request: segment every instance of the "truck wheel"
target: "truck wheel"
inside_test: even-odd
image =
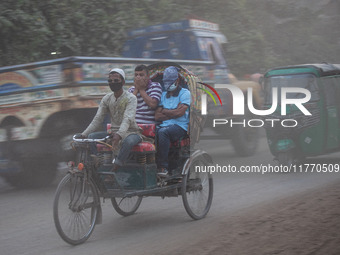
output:
[[[248,127],[244,127],[240,126],[242,127],[235,127],[233,130],[232,140],[231,141],[236,153],[240,156],[245,157],[250,156],[254,154],[257,148],[258,144],[259,133],[258,128]]]
[[[74,150],[73,150],[71,145],[73,136],[76,132],[77,131],[71,131],[69,132],[71,133],[62,135],[57,139],[56,144],[59,145],[60,150],[61,152],[60,156],[60,161],[66,162],[74,159],[76,155]]]
[[[88,120],[88,115],[83,118],[87,121],[80,121],[74,118],[75,119],[69,118],[64,118],[60,117],[61,120],[54,122],[55,129],[57,130],[54,137],[55,139],[55,145],[59,147],[58,148],[60,152],[59,158],[59,161],[66,162],[74,159],[76,155],[71,145],[73,136],[74,135],[83,131],[87,126],[87,124],[92,120]],[[88,114],[91,116],[93,115]]]
[[[75,156],[75,152],[72,148],[71,144],[72,142],[72,138],[75,133],[79,133],[79,130],[82,130],[82,126],[77,128],[77,123],[75,120],[71,119],[67,119],[63,121],[65,122],[64,123],[59,121],[56,124],[57,127],[60,127],[58,131],[56,132],[55,136],[55,140],[54,142],[60,152],[58,159],[60,161],[66,162],[72,160],[74,160]]]
[[[54,180],[56,174],[57,162],[52,160],[50,161],[46,160],[30,160],[29,159],[19,162],[13,162],[12,166],[19,172],[3,176],[8,183],[18,188],[37,188],[47,186]]]

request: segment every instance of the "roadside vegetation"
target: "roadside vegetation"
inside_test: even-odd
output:
[[[283,65],[318,62],[339,62],[340,42],[340,31],[338,26],[340,22],[340,2],[331,0],[323,2],[323,6],[317,5],[317,1],[299,1],[299,5],[289,0],[281,1],[257,0],[212,0],[208,1],[198,0],[141,0],[137,1],[129,0],[51,0],[47,1],[33,0],[2,0],[0,4],[0,66],[11,65],[75,55],[82,56],[103,56],[110,57],[119,56],[128,30],[150,25],[176,21],[188,18],[203,19],[218,23],[222,32],[228,37],[228,43],[225,50],[229,66],[233,73],[238,76],[250,73],[263,72],[268,68]]]

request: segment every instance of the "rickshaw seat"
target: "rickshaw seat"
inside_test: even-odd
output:
[[[139,127],[142,128],[143,132],[142,130],[142,135],[145,135],[143,136],[154,138],[156,133],[156,124],[138,124]]]
[[[133,147],[131,150],[131,152],[137,152],[141,153],[148,152],[156,152],[155,145],[149,142],[141,142]],[[139,127],[142,128],[142,135],[145,135],[143,136],[154,138],[155,136],[156,125],[154,124],[138,124]],[[107,129],[108,131],[111,127],[111,124],[107,124]]]
[[[133,152],[155,152],[156,148],[155,150],[155,145],[151,143],[147,142],[142,142],[134,146],[131,150]]]
[[[134,152],[155,152],[155,145],[151,143],[147,142],[141,142],[133,147],[131,151]],[[96,147],[98,152],[112,152],[110,148],[108,146],[101,144],[97,144]]]
[[[149,142],[141,142],[133,147],[131,151],[134,152],[155,152],[156,150],[155,145]],[[138,124],[139,127],[142,128],[142,135],[145,135],[143,136],[154,138],[155,136],[156,125],[154,124]]]
[[[177,141],[173,142],[172,142],[170,146],[173,147],[181,147],[190,146],[190,140],[189,136],[186,136],[182,138]]]

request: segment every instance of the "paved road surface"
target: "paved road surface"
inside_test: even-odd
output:
[[[72,254],[130,254],[153,254],[168,253],[172,255],[177,245],[190,244],[206,231],[216,228],[223,216],[234,213],[243,212],[253,205],[265,205],[278,199],[302,193],[339,180],[340,173],[295,173],[285,174],[273,173],[269,174],[251,173],[220,173],[214,175],[214,197],[211,209],[207,217],[199,221],[194,221],[186,214],[181,198],[145,198],[136,214],[125,218],[117,214],[108,199],[103,205],[103,225],[97,225],[93,234],[86,243],[75,247],[69,245],[62,241],[55,230],[52,213],[52,205],[54,194],[58,180],[48,188],[36,190],[16,190],[0,180],[0,240],[1,254],[7,255],[38,254]],[[213,157],[215,164],[236,166],[237,167],[249,165],[274,164],[265,139],[261,139],[259,150],[253,157],[245,158],[236,157],[228,141],[204,141],[200,146],[210,153]],[[332,164],[337,162],[338,154],[333,154],[326,157],[309,160],[310,163],[323,163]],[[60,170],[59,181],[64,170]]]

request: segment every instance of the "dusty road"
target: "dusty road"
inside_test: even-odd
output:
[[[252,173],[224,173],[214,174],[214,197],[211,209],[207,217],[199,221],[194,221],[186,214],[181,198],[145,198],[135,215],[124,218],[115,212],[109,199],[103,205],[103,224],[96,226],[94,233],[86,243],[75,247],[70,246],[60,239],[54,227],[52,212],[52,204],[57,181],[51,187],[38,190],[16,190],[0,180],[0,197],[1,201],[0,214],[0,240],[1,254],[7,255],[36,254],[127,254],[131,255],[138,254],[340,254],[335,248],[330,247],[327,253],[303,249],[309,253],[304,253],[291,247],[281,248],[284,239],[288,242],[293,235],[311,228],[318,219],[322,222],[328,207],[332,207],[332,214],[327,216],[327,222],[334,221],[329,228],[321,228],[320,242],[327,248],[332,242],[323,240],[321,236],[333,235],[338,241],[340,234],[331,232],[331,226],[340,221],[340,210],[332,204],[331,199],[340,202],[337,188],[340,183],[340,173],[315,173],[292,173],[288,174],[272,173],[268,174]],[[274,164],[264,139],[262,139],[259,149],[255,156],[247,158],[236,157],[228,141],[204,141],[201,146],[213,156],[215,164],[239,167],[249,165]],[[336,164],[340,154],[333,154],[329,156],[310,160],[309,163]],[[311,241],[306,236],[297,244],[302,247],[311,245]],[[300,224],[285,220],[298,218],[306,220]],[[314,235],[313,246],[318,240],[318,235]],[[313,213],[313,217],[304,217],[308,212]],[[322,200],[322,211],[317,204]],[[289,226],[285,227],[286,221]]]

